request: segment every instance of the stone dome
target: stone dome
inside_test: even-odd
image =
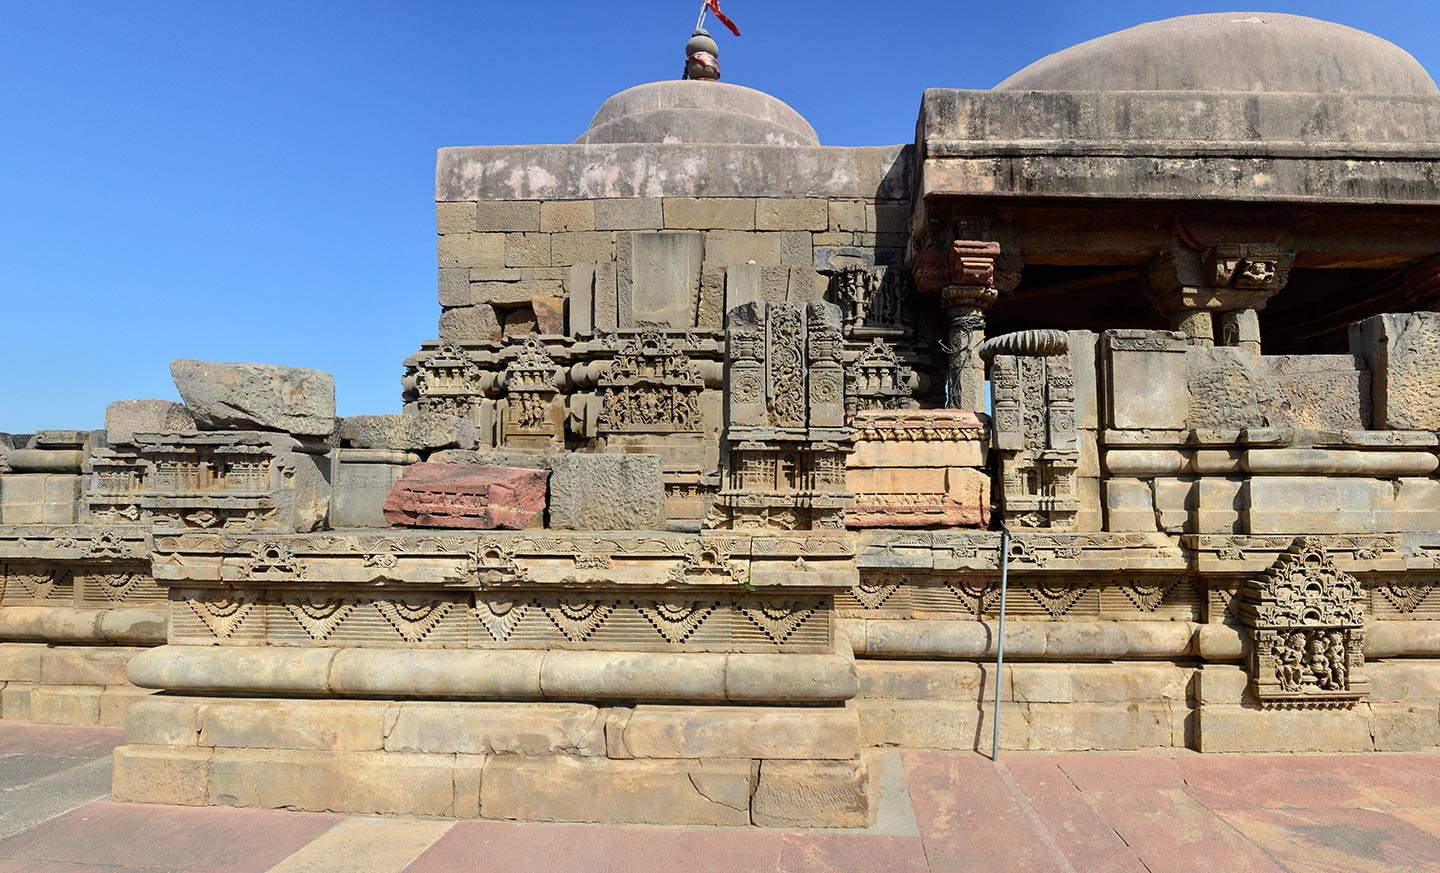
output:
[[[600,107],[586,132],[575,141],[582,144],[639,143],[726,143],[760,145],[816,146],[820,143],[814,128],[793,108],[768,94],[741,86],[715,81],[673,80],[638,85],[612,96]]]
[[[994,90],[1079,91],[1187,91],[1330,93],[1424,96],[1440,95],[1433,78],[1409,53],[1380,37],[1339,24],[1302,16],[1272,13],[1233,12],[1182,16],[1144,24],[1088,41],[1038,60],[996,85]]]

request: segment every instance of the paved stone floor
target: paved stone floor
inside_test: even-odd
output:
[[[109,751],[123,741],[120,730],[37,726],[0,721],[0,872],[93,873],[100,871],[168,871],[326,873],[333,871],[639,871],[643,873],[727,871],[1076,871],[1080,873],[1294,871],[1440,871],[1440,755],[1238,756],[1011,753],[997,766],[977,755],[945,752],[890,753],[883,762],[881,816],[868,832],[735,830],[390,819],[279,811],[116,804],[108,801]]]

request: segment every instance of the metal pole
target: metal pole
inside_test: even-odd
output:
[[[997,655],[995,682],[994,711],[992,721],[993,730],[992,745],[992,761],[998,761],[1001,713],[1001,697],[1004,643],[1004,632],[1008,587],[1008,559],[1010,532],[1002,524],[1001,551],[1000,561],[1001,573],[1000,583],[1001,587],[1000,609],[997,636]]]
[[[708,4],[702,0],[700,13],[695,30],[700,30],[703,26],[708,10]]]

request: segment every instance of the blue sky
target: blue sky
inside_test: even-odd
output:
[[[174,356],[318,367],[336,373],[340,415],[399,411],[401,360],[436,333],[433,164],[438,146],[573,141],[606,96],[637,83],[676,77],[699,0],[541,3],[305,0],[294,2],[0,0],[0,418],[0,431],[101,427],[107,401],[176,395],[167,368]],[[745,36],[717,33],[726,80],[770,91],[803,112],[828,145],[884,144],[910,140],[920,96],[925,87],[986,88],[1044,54],[1123,27],[1172,15],[1233,9],[1229,3],[1013,0],[1004,3],[723,0]],[[1307,14],[1363,28],[1396,42],[1440,74],[1440,3],[1315,1],[1267,3],[1265,10]]]

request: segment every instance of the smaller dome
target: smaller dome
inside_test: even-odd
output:
[[[588,130],[575,141],[581,144],[644,143],[724,143],[793,146],[819,146],[817,132],[798,112],[777,98],[753,89],[717,81],[674,80],[644,84],[622,91],[605,101],[595,115]]]
[[[994,87],[1003,91],[1182,91],[1336,93],[1405,96],[1438,96],[1440,90],[1422,65],[1401,48],[1377,36],[1339,24],[1302,16],[1273,13],[1234,12],[1182,16],[1144,24],[1072,46],[1034,62]]]

